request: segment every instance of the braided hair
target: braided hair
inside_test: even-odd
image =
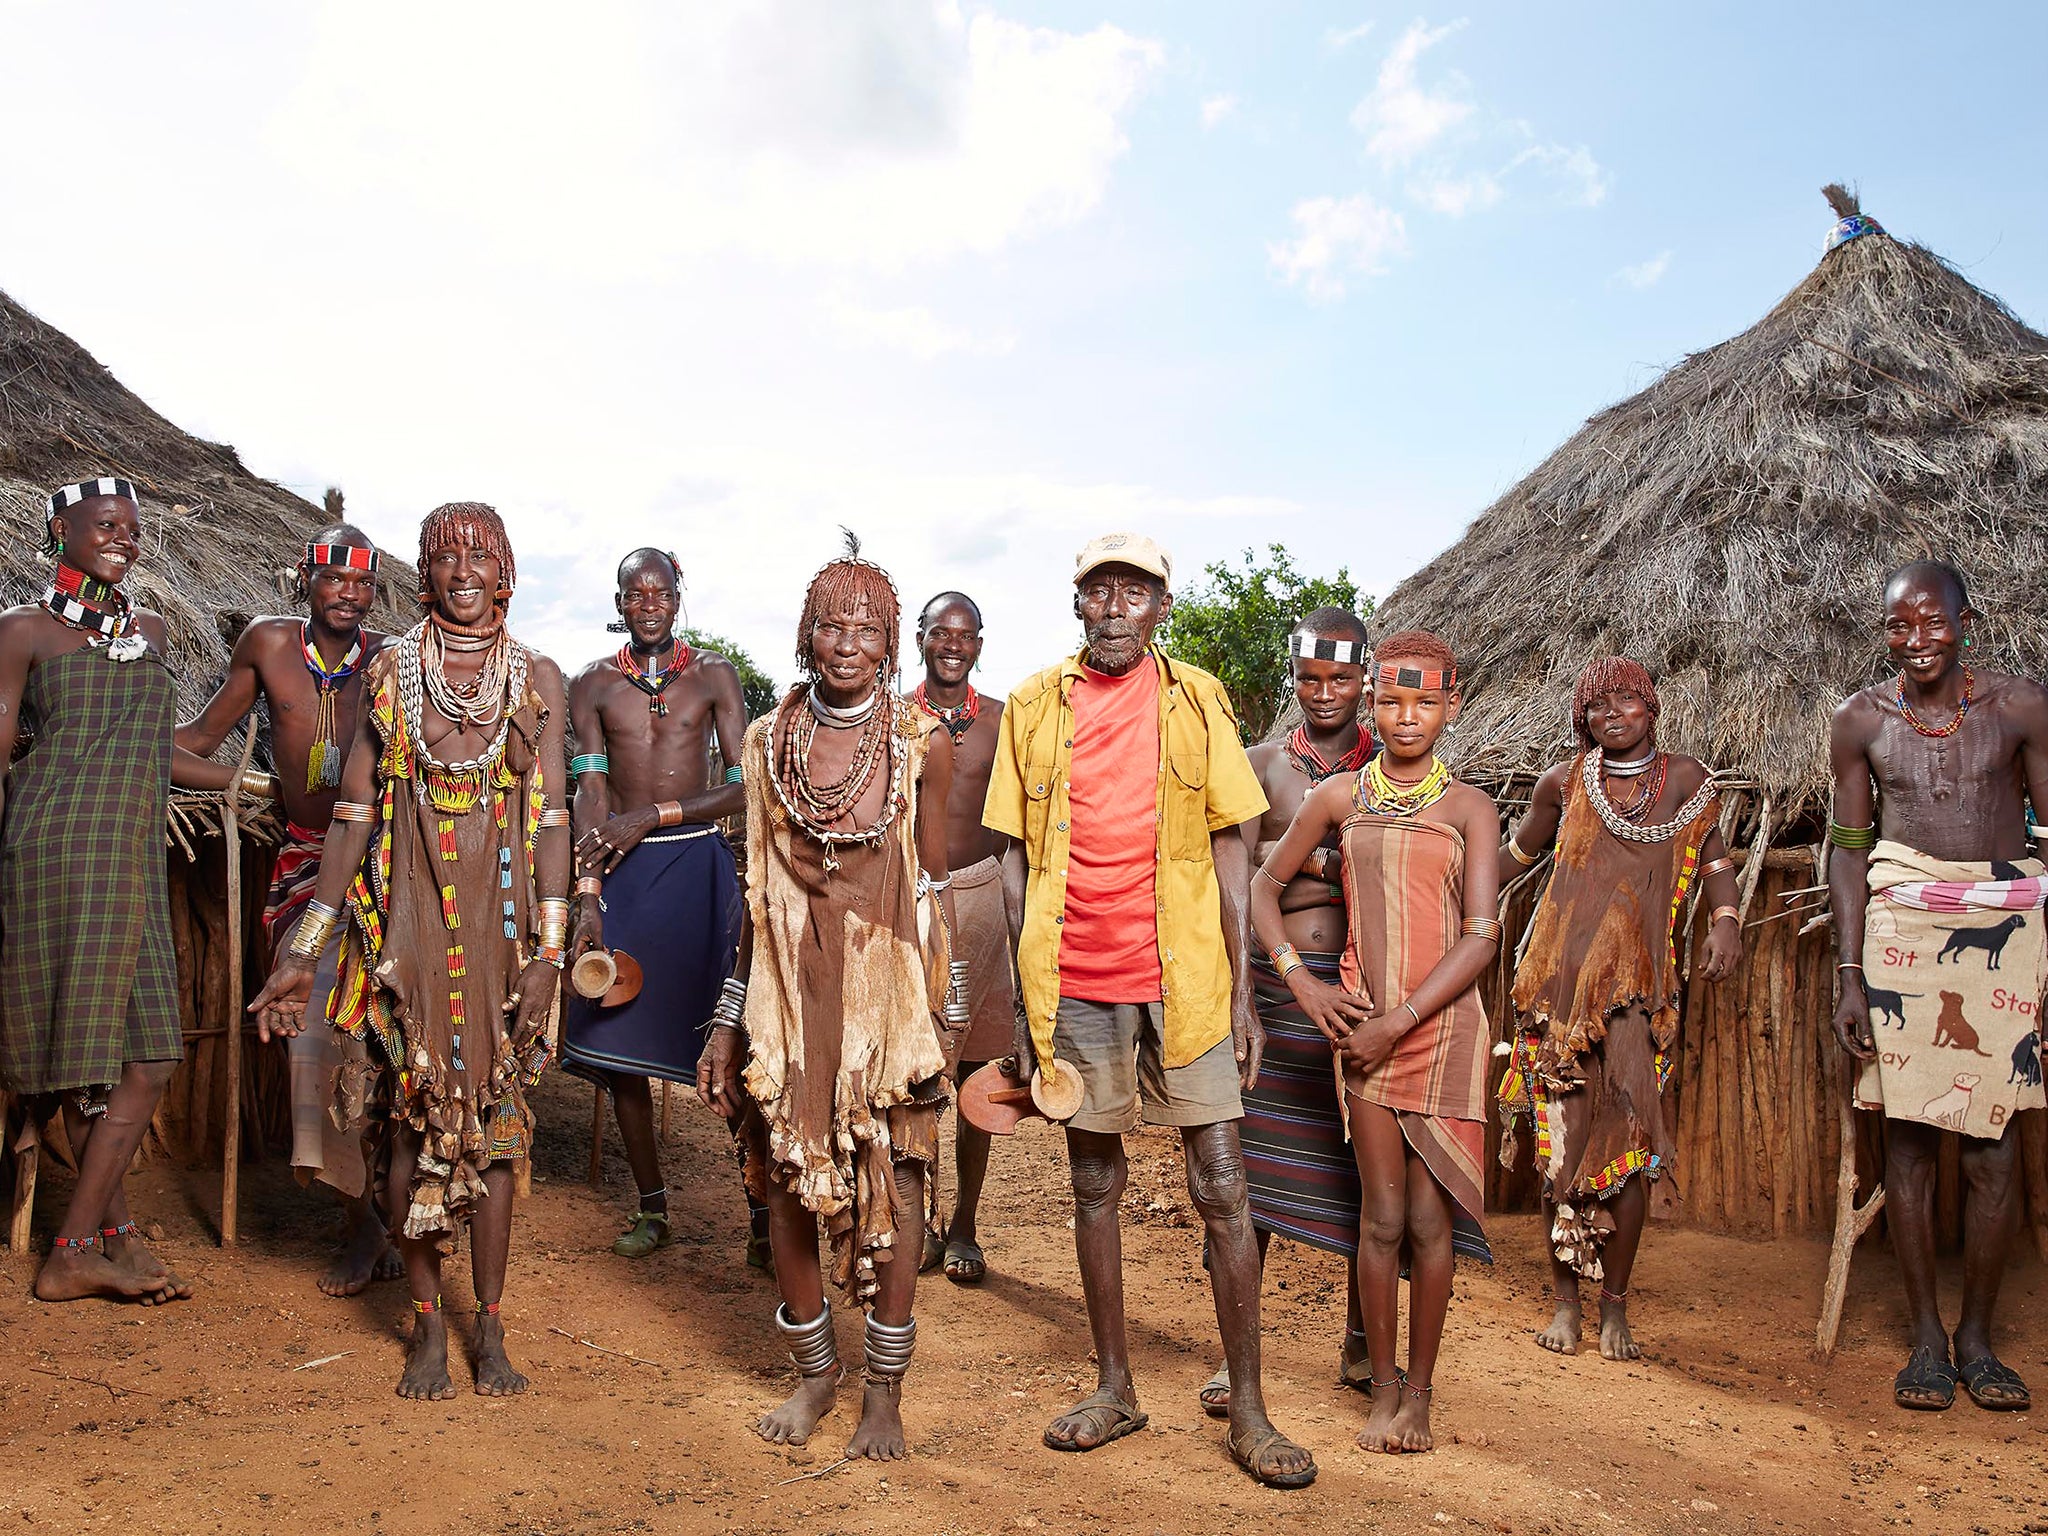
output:
[[[816,675],[812,641],[817,624],[866,605],[872,622],[884,631],[885,655],[880,673],[885,681],[895,676],[899,666],[900,636],[900,601],[894,582],[880,565],[861,557],[858,537],[844,528],[845,553],[817,571],[807,589],[796,638],[795,657],[806,681]]]
[[[432,510],[421,524],[418,567],[421,579],[421,600],[423,605],[431,602],[428,573],[433,555],[438,551],[467,546],[500,561],[504,602],[516,585],[516,566],[507,531],[496,509],[479,502],[452,502]]]
[[[1653,725],[1661,711],[1656,689],[1648,671],[1641,663],[1626,657],[1608,657],[1594,660],[1584,668],[1575,684],[1573,698],[1573,728],[1582,745],[1590,750],[1597,746],[1586,725],[1587,710],[1592,704],[1612,692],[1632,692],[1642,699]]]

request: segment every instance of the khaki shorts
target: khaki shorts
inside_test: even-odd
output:
[[[1163,1003],[1109,1004],[1064,997],[1059,1000],[1053,1054],[1077,1067],[1086,1086],[1082,1107],[1069,1123],[1076,1130],[1120,1135],[1142,1124],[1195,1127],[1240,1119],[1243,1114],[1238,1070],[1232,1040],[1228,1036],[1191,1063],[1171,1070],[1163,1067],[1161,1022]]]

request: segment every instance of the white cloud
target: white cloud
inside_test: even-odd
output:
[[[1326,50],[1333,52],[1341,51],[1365,39],[1374,29],[1375,23],[1370,20],[1347,29],[1331,27],[1324,33],[1323,44]]]
[[[1424,53],[1466,25],[1462,19],[1434,29],[1421,20],[1410,24],[1383,61],[1373,90],[1353,108],[1351,124],[1367,137],[1366,152],[1386,169],[1407,166],[1471,117],[1475,108],[1461,94],[1463,79],[1453,74],[1448,88],[1431,89],[1417,82],[1417,64]]]
[[[828,314],[842,332],[859,341],[896,350],[928,362],[951,352],[985,356],[1002,356],[1012,351],[1017,341],[1013,334],[979,335],[941,320],[922,304],[882,309],[863,305],[842,295],[834,295],[828,303]]]
[[[1507,168],[1511,171],[1530,164],[1556,182],[1560,200],[1571,206],[1596,207],[1604,201],[1610,185],[1607,175],[1585,146],[1569,147],[1553,143],[1532,146],[1516,155]]]
[[[307,72],[269,130],[269,148],[297,174],[324,182],[340,198],[409,198],[423,222],[516,239],[532,256],[588,272],[594,242],[623,271],[657,270],[682,255],[735,248],[789,265],[892,267],[983,251],[1080,219],[1098,205],[1127,146],[1127,112],[1164,61],[1161,46],[1104,24],[1084,34],[1035,27],[942,0],[817,7],[794,0],[713,0],[683,8],[593,0],[566,26],[556,12],[529,12],[527,23],[497,4],[415,6],[402,0],[334,0],[321,11]]]
[[[1410,194],[1430,211],[1450,217],[1459,217],[1494,206],[1504,195],[1502,184],[1496,175],[1481,171],[1420,182],[1411,187]]]
[[[1201,122],[1205,130],[1213,128],[1236,113],[1240,104],[1238,98],[1231,94],[1220,94],[1203,100],[1200,107]]]
[[[1302,287],[1312,300],[1323,302],[1343,297],[1347,279],[1383,274],[1388,258],[1403,253],[1408,245],[1403,216],[1376,203],[1363,192],[1342,198],[1323,196],[1296,203],[1290,215],[1297,232],[1295,239],[1268,243],[1269,263],[1285,282]]]
[[[1667,249],[1641,262],[1624,266],[1614,274],[1613,280],[1637,290],[1645,290],[1657,284],[1667,272],[1673,259],[1673,252]]]

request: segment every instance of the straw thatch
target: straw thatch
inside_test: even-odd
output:
[[[1459,651],[1468,694],[1453,746],[1460,773],[1498,791],[1533,776],[1572,748],[1568,703],[1575,674],[1590,657],[1620,653],[1642,659],[1660,679],[1660,744],[1695,754],[1774,799],[1784,820],[1826,802],[1828,719],[1843,697],[1886,673],[1877,625],[1884,575],[1914,557],[1949,558],[1970,577],[1983,662],[2030,675],[2048,675],[2048,631],[2032,610],[2039,573],[2048,566],[2048,341],[1926,248],[1879,232],[1839,245],[1753,329],[1685,359],[1641,393],[1604,411],[1478,517],[1462,539],[1387,597],[1374,630],[1423,627],[1441,631]],[[1839,214],[1856,210],[1848,193],[1828,188]]]
[[[144,553],[124,587],[135,601],[164,614],[183,714],[195,712],[223,674],[230,642],[253,615],[292,607],[277,585],[277,572],[295,563],[306,536],[330,520],[321,508],[246,470],[232,448],[191,437],[157,414],[71,339],[0,293],[0,607],[34,599],[47,577],[48,563],[38,552],[44,536],[44,504],[51,487],[89,476],[115,473],[134,482],[143,499]],[[413,568],[387,555],[375,624],[386,628],[413,621],[390,603],[415,591]]]

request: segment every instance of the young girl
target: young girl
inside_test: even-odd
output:
[[[1417,1452],[1432,1449],[1429,1417],[1433,1372],[1451,1293],[1453,1219],[1476,1225],[1481,1212],[1484,1094],[1490,1034],[1475,982],[1496,954],[1499,816],[1488,796],[1454,779],[1434,749],[1458,709],[1456,666],[1450,648],[1433,634],[1408,630],[1385,638],[1378,649],[1367,702],[1382,750],[1359,773],[1329,780],[1312,792],[1253,883],[1250,913],[1260,941],[1303,1010],[1331,1042],[1363,1188],[1357,1283],[1372,1370],[1372,1411],[1358,1443],[1370,1451]],[[1287,941],[1277,896],[1333,828],[1339,833],[1349,929],[1338,987],[1317,979]],[[1406,1371],[1396,1368],[1398,1284],[1404,1245],[1410,1265],[1410,1344]]]

